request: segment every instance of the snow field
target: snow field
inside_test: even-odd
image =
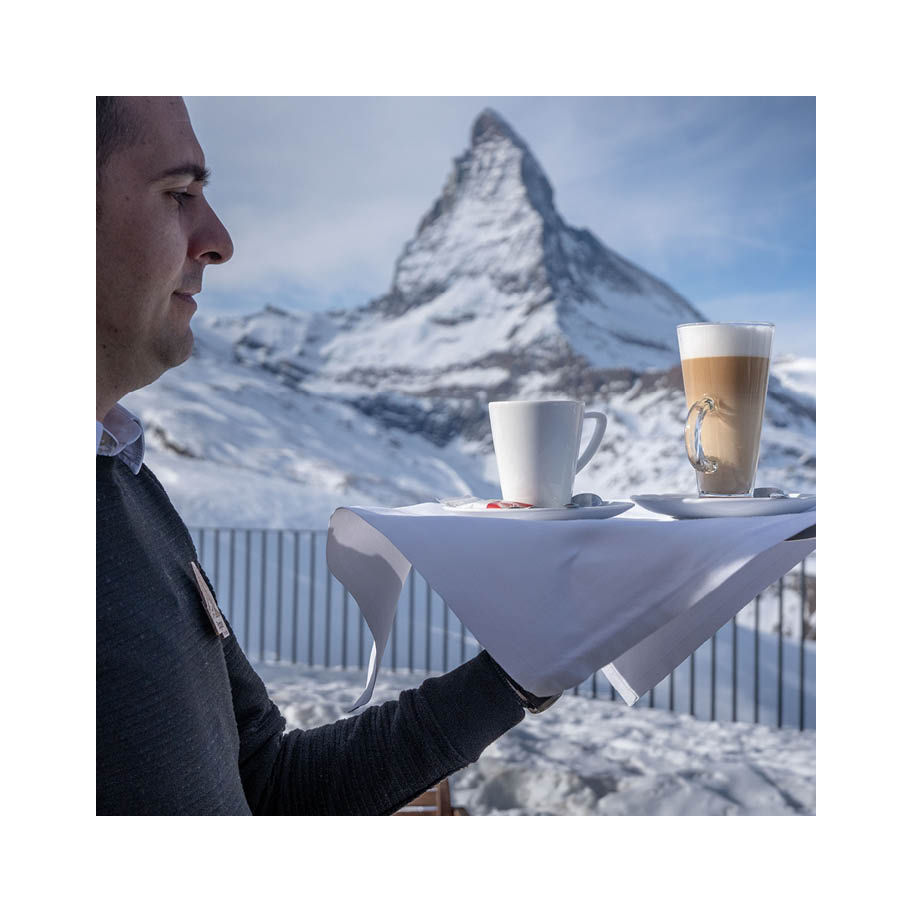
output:
[[[540,716],[530,716],[487,748],[477,762],[450,777],[454,801],[476,816],[637,815],[812,815],[816,813],[816,734],[738,722],[705,722],[661,709],[634,710],[617,703],[567,694]],[[255,666],[290,728],[318,726],[339,720],[364,683],[359,672],[329,669],[302,671],[283,665],[259,663]],[[424,675],[381,672],[373,703],[396,698],[401,689],[418,686]]]

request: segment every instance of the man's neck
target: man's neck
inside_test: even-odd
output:
[[[127,394],[143,385],[135,382],[135,378],[125,376],[118,370],[116,365],[112,366],[106,356],[107,352],[103,346],[98,346],[96,352],[96,420],[103,421],[105,415]]]
[[[120,400],[124,396],[132,390],[125,388],[115,388],[108,384],[105,384],[100,377],[97,377],[96,386],[96,420],[102,422],[108,413]]]
[[[96,420],[102,422],[107,414],[125,393],[120,384],[116,382],[117,371],[112,369],[108,346],[102,343],[97,334],[96,341]]]
[[[114,406],[118,400],[110,395],[104,395],[97,387],[96,394],[96,420],[102,422],[107,414]]]
[[[114,356],[116,350],[98,341],[96,348],[96,420],[103,421],[104,416],[125,396],[154,382],[165,368],[152,375],[139,375],[134,371],[124,371],[123,366],[132,364],[128,352],[117,352],[118,357]]]

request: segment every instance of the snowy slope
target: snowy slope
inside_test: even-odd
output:
[[[185,365],[163,376],[156,384],[132,394],[123,401],[143,419],[146,428],[147,461],[165,485],[173,502],[190,525],[324,529],[334,508],[344,503],[409,503],[424,501],[435,491],[467,493],[483,484],[472,463],[456,451],[442,452],[428,440],[386,428],[336,398],[303,392],[286,386],[275,372],[233,362],[231,347],[218,335],[197,327],[195,353]]]
[[[335,506],[358,503],[395,506],[468,493],[494,497],[499,493],[492,447],[487,431],[477,436],[477,410],[486,411],[486,396],[496,398],[505,373],[494,368],[453,373],[446,388],[421,389],[417,377],[410,380],[416,387],[376,397],[361,388],[339,387],[324,380],[313,390],[286,380],[274,360],[266,369],[248,360],[238,362],[230,342],[203,319],[195,325],[196,350],[190,361],[124,401],[143,418],[147,428],[147,460],[164,482],[175,504],[191,524],[323,529]],[[691,490],[694,481],[682,445],[683,397],[679,391],[661,386],[646,392],[641,382],[614,395],[602,392],[585,398],[592,407],[607,411],[610,423],[600,450],[578,478],[576,490],[590,490],[615,499],[643,491]],[[800,464],[814,459],[813,422],[788,423],[789,411],[770,400],[760,475],[761,482],[813,491],[814,471]],[[545,378],[533,373],[519,378],[515,397],[552,396]],[[276,317],[286,323],[296,318]]]
[[[474,815],[810,815],[816,814],[816,733],[742,723],[704,722],[662,709],[629,709],[617,703],[567,694],[541,716],[527,718],[487,748],[477,762],[452,776],[453,800]],[[363,682],[359,672],[300,670],[288,666],[260,664],[256,667],[290,728],[310,728],[346,717],[344,709]],[[419,685],[424,676],[384,673],[377,682],[376,702],[397,698],[399,690]]]
[[[805,357],[784,356],[771,364],[771,371],[786,390],[808,397],[814,401],[816,397],[816,359]]]

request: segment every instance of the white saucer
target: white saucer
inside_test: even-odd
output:
[[[817,498],[813,495],[794,493],[779,497],[758,497],[742,496],[720,497],[700,497],[696,495],[671,494],[641,495],[630,496],[633,502],[649,511],[682,519],[732,517],[745,517],[800,513],[815,509]]]
[[[632,508],[633,504],[628,501],[617,501],[589,507],[571,506],[548,508],[543,507],[539,508],[493,509],[479,508],[477,504],[472,503],[459,506],[442,505],[446,511],[463,515],[493,517],[504,519],[561,521],[568,520],[594,520],[611,518]]]

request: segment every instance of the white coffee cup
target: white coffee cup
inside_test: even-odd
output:
[[[586,411],[584,403],[574,400],[551,400],[547,401],[501,401],[488,403],[495,454],[503,499],[544,507],[562,506],[570,502],[575,475],[588,463],[599,447],[607,426],[607,418],[602,412]],[[597,421],[596,429],[583,454],[579,456],[583,422],[587,417]]]

